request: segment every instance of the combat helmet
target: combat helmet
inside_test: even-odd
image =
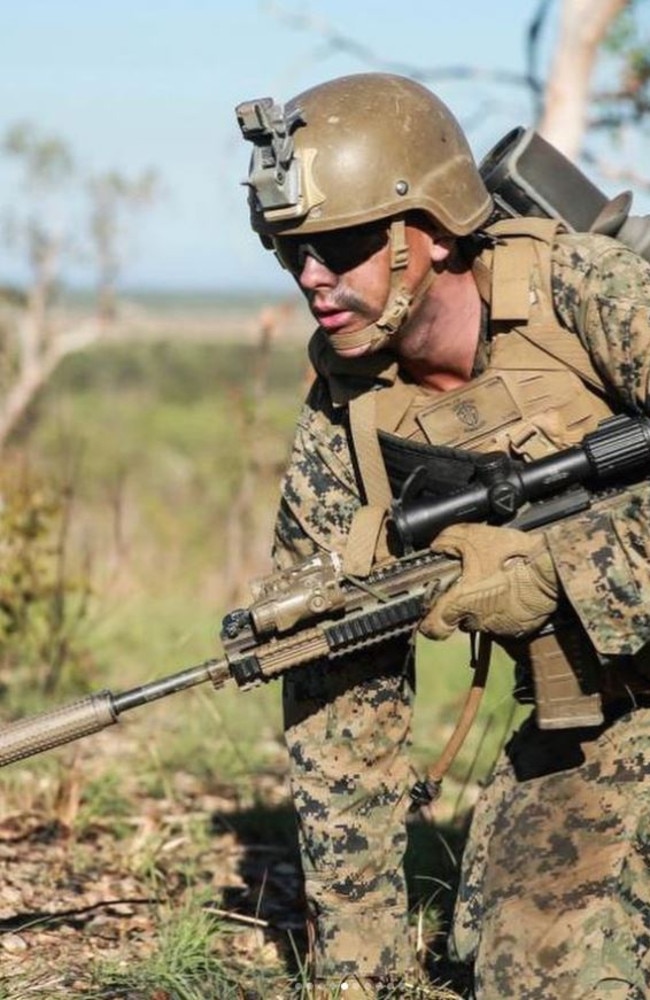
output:
[[[439,231],[456,236],[467,236],[489,218],[493,202],[481,178],[463,131],[446,105],[422,84],[401,76],[379,73],[362,73],[338,78],[304,91],[282,106],[269,98],[244,102],[235,109],[243,135],[254,145],[247,181],[251,224],[268,247],[277,236],[307,234],[341,229],[390,218],[392,281],[384,313],[369,335],[376,348],[401,326],[422,289],[409,292],[400,279],[409,259],[404,230],[404,215],[416,209],[430,218]]]

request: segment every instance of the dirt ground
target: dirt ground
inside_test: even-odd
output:
[[[241,998],[267,999],[254,988],[261,972],[273,982],[292,973],[306,949],[305,914],[299,858],[286,778],[281,765],[259,774],[245,801],[236,787],[204,787],[196,777],[179,771],[170,776],[168,796],[150,797],[133,791],[128,775],[137,765],[138,745],[116,727],[58,752],[71,755],[56,788],[31,788],[51,781],[24,770],[25,793],[49,802],[48,807],[0,811],[0,1000],[72,1000],[87,996],[109,1000],[143,1000],[142,992],[97,992],[97,963],[125,974],[161,949],[166,927],[180,924],[189,905],[202,908],[215,922],[215,950],[242,985]],[[101,819],[84,813],[83,785],[98,768],[118,759],[124,761],[124,792],[129,809],[103,810]],[[419,869],[425,886],[454,880],[453,861],[447,845],[440,855],[440,831],[429,825],[415,823],[416,857],[427,857],[431,872]],[[436,964],[434,979],[463,988],[458,972]],[[159,989],[146,1000],[170,1000],[172,994]],[[435,841],[439,854],[430,853]]]
[[[91,985],[93,965],[100,959],[125,970],[159,948],[161,911],[181,915],[189,899],[200,894],[202,904],[228,932],[229,959],[240,957],[242,969],[249,963],[281,967],[291,940],[300,943],[305,925],[298,864],[283,775],[260,775],[259,800],[265,803],[263,810],[238,801],[235,788],[207,794],[190,774],[174,774],[172,781],[173,798],[132,798],[130,814],[81,821],[79,775],[85,773],[92,751],[90,739],[56,792],[51,809],[6,813],[0,818],[0,994],[3,998],[43,997],[49,999],[82,995]],[[123,755],[124,735],[111,731],[102,734],[102,755]]]

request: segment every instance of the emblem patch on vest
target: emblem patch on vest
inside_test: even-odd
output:
[[[474,402],[470,400],[460,402],[453,407],[455,413],[459,421],[469,430],[476,430],[481,424],[481,417],[479,411]]]
[[[480,438],[490,438],[505,427],[521,419],[522,412],[511,392],[500,375],[490,374],[479,378],[461,389],[446,392],[434,403],[422,409],[416,419],[428,443],[455,446],[469,445]]]

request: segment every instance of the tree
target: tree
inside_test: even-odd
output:
[[[650,109],[650,40],[642,38],[639,13],[644,0],[539,0],[522,41],[525,47],[527,68],[523,74],[505,69],[487,70],[479,66],[461,65],[429,67],[400,63],[384,58],[368,46],[337,31],[321,19],[272,4],[271,11],[293,28],[319,36],[321,43],[311,59],[324,59],[334,52],[344,52],[360,63],[374,70],[400,73],[428,84],[449,80],[525,90],[531,96],[531,124],[571,159],[584,158],[605,176],[623,176],[636,188],[650,187],[648,177],[634,174],[627,165],[618,169],[595,153],[588,140],[604,132],[619,139],[625,128],[639,130],[647,122]],[[609,57],[609,78],[616,82],[605,88],[594,87],[594,74],[604,55]],[[558,11],[556,36],[551,42],[550,62],[541,69],[543,47],[547,39],[551,13]]]
[[[546,139],[573,160],[579,155],[583,138],[588,126],[590,85],[598,53],[614,22],[628,5],[628,0],[564,0],[561,6],[560,27],[544,93],[543,110],[537,128]]]
[[[124,213],[152,203],[157,189],[157,177],[151,169],[132,180],[113,170],[98,174],[84,182],[68,144],[62,137],[45,134],[29,122],[19,122],[9,128],[0,140],[0,152],[19,166],[25,207],[22,213],[14,210],[6,215],[5,236],[8,243],[25,254],[30,271],[23,301],[17,294],[3,294],[4,312],[0,320],[0,453],[38,394],[67,354],[89,347],[100,338],[115,315],[116,283],[122,260],[121,242],[125,228]],[[90,233],[98,272],[96,309],[74,326],[54,315],[53,306],[66,262],[75,249],[71,224],[66,224],[71,196],[85,185],[90,197]]]
[[[116,314],[117,282],[123,262],[124,254],[123,244],[126,226],[125,216],[152,204],[159,192],[159,179],[155,171],[149,169],[132,179],[117,171],[109,171],[92,176],[88,181],[87,188],[91,204],[90,225],[91,236],[96,258],[97,274],[97,307],[99,316],[105,320],[113,320]]]
[[[29,206],[23,218],[19,218],[15,210],[8,216],[7,225],[10,242],[22,246],[26,253],[31,273],[27,298],[26,321],[21,325],[19,338],[20,370],[34,369],[48,341],[52,339],[52,331],[47,320],[47,311],[53,295],[65,239],[56,205],[57,196],[66,188],[74,172],[74,162],[68,145],[57,136],[41,135],[29,122],[20,122],[10,127],[5,135],[0,148],[9,157],[21,163],[24,188],[28,196]]]
[[[99,327],[93,321],[71,329],[60,329],[53,320],[51,308],[60,276],[62,258],[70,248],[60,206],[75,173],[75,163],[69,146],[61,137],[43,134],[29,122],[20,122],[10,127],[0,142],[0,151],[19,164],[27,207],[21,216],[14,210],[7,216],[6,233],[11,245],[21,248],[26,255],[30,273],[24,308],[13,309],[12,337],[6,336],[3,345],[2,371],[4,383],[0,411],[0,452],[35,397],[65,355],[94,341],[99,334]]]

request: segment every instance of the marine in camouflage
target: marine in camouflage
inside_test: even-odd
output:
[[[631,699],[607,706],[611,721],[600,731],[539,731],[531,720],[514,738],[477,808],[466,852],[452,938],[453,954],[475,965],[479,998],[638,997],[650,995],[648,790],[645,784],[650,752],[650,711]],[[315,923],[315,955],[317,976],[352,974],[370,978],[410,973],[415,965],[406,914],[406,894],[402,871],[407,790],[412,781],[408,761],[412,692],[410,647],[398,641],[379,655],[337,666],[335,671],[317,666],[285,680],[285,718],[308,895]],[[552,300],[559,323],[584,345],[605,385],[611,409],[646,413],[650,359],[650,269],[638,256],[605,237],[562,235],[553,246]],[[650,641],[650,583],[647,532],[650,505],[645,488],[546,533],[564,590],[597,650],[609,653],[611,670]],[[283,491],[275,539],[275,557],[280,567],[322,548],[343,551],[352,516],[362,501],[350,447],[346,408],[331,403],[340,393],[341,379],[319,375],[301,415]],[[368,386],[400,378],[387,362],[383,372],[375,357]],[[530,300],[543,299],[542,276],[532,271]],[[489,365],[490,343],[484,337],[477,356]]]

